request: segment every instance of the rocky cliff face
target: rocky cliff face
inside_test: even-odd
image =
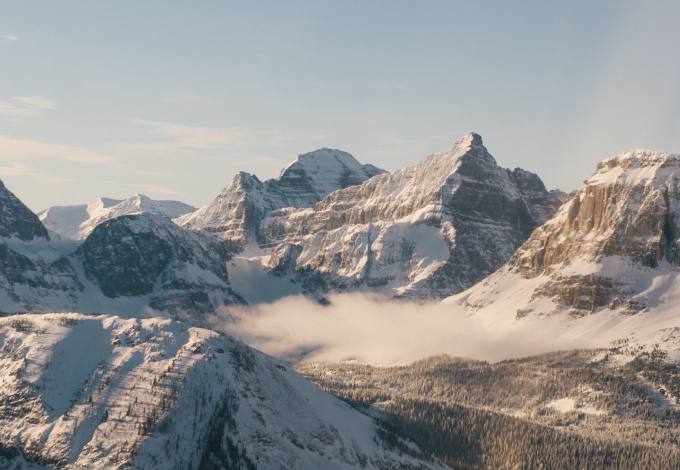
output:
[[[48,232],[34,213],[29,209],[0,182],[0,310],[11,311],[22,311],[38,309],[50,305],[54,308],[70,308],[75,306],[75,297],[80,287],[76,273],[64,252],[68,253],[69,246],[60,246],[61,250],[54,247],[59,241],[50,240]]]
[[[411,470],[444,469],[443,465],[423,455],[414,444],[392,437],[407,453],[382,441],[385,431],[369,417],[319,389],[289,367],[224,335],[164,319],[134,319],[117,317],[49,314],[16,316],[0,319],[0,425],[0,469],[177,469],[206,468],[253,469],[394,469]]]
[[[302,208],[310,207],[335,190],[358,184],[384,171],[370,165],[362,165],[349,154],[338,150],[322,149],[300,156],[283,169],[277,178],[262,182],[255,176],[241,171],[215,200],[197,211],[176,219],[176,223],[182,227],[190,229],[199,229],[210,233],[226,241],[233,250],[238,251],[246,247],[250,241],[250,237],[257,229],[257,225],[267,212],[285,207]]]
[[[581,315],[605,309],[626,314],[637,314],[648,308],[661,308],[673,297],[680,260],[680,156],[649,150],[630,150],[600,163],[592,177],[579,190],[572,193],[552,219],[535,231],[501,271],[485,281],[487,287],[479,286],[467,293],[464,300],[472,306],[489,305],[488,286],[498,283],[512,285],[511,290],[531,293],[530,297],[511,300],[520,317],[530,313],[543,314],[557,312],[566,309]]]
[[[125,200],[115,200],[107,198],[101,198],[87,205],[63,206],[55,206],[39,213],[38,216],[46,228],[64,237],[76,240],[83,240],[100,224],[108,220],[124,215],[131,214],[148,213],[172,219],[196,210],[196,208],[178,201],[153,200],[141,194],[137,194]]]
[[[196,315],[213,312],[217,308],[224,305],[245,303],[230,287],[226,265],[230,255],[224,245],[211,236],[200,232],[181,229],[168,218],[147,214],[121,216],[98,225],[76,252],[75,256],[82,264],[85,276],[97,286],[106,297],[110,298],[150,296],[148,304],[153,309],[174,314],[186,313]]]
[[[11,192],[7,189],[2,181],[0,181],[0,238],[10,238],[15,237],[20,240],[26,242],[39,238],[49,240],[49,236],[47,231],[35,214],[27,207]]]
[[[416,298],[441,298],[463,290],[487,276],[504,264],[533,231],[555,213],[560,204],[558,197],[547,191],[538,176],[520,169],[508,170],[499,167],[483,145],[480,135],[469,134],[456,142],[448,151],[426,157],[418,165],[375,177],[360,184],[336,191],[307,210],[282,209],[270,211],[259,224],[257,240],[260,246],[274,249],[268,264],[281,271],[286,268],[285,263],[294,263],[295,279],[307,292],[316,293],[354,289],[370,289],[390,296]],[[300,255],[294,260],[289,255],[297,245]]]

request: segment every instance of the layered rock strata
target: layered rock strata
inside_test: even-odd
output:
[[[270,265],[282,271],[285,263],[292,263],[291,257],[279,255],[297,245],[300,254],[294,261],[295,278],[309,294],[358,289],[378,291],[391,297],[422,298],[441,298],[464,290],[502,266],[535,229],[551,217],[560,205],[558,196],[546,190],[539,177],[522,169],[508,170],[501,168],[483,145],[480,135],[470,134],[457,141],[448,151],[428,156],[417,165],[374,177],[359,185],[336,191],[305,211],[286,208],[270,211],[258,226],[257,244],[274,250]]]

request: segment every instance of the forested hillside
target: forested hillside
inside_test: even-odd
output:
[[[551,469],[574,468],[629,468],[633,469],[680,468],[680,367],[667,363],[659,350],[632,357],[624,355],[620,349],[586,350],[553,353],[534,357],[491,364],[487,362],[441,356],[433,357],[407,366],[384,368],[354,364],[319,364],[303,366],[298,369],[318,385],[385,423],[386,428],[401,436],[409,436],[426,452],[430,452],[454,468],[471,469],[502,468]]]

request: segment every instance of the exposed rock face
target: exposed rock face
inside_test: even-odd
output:
[[[22,241],[27,242],[37,238],[50,239],[47,231],[35,214],[27,207],[11,192],[7,189],[2,181],[0,181],[0,238],[8,238],[15,237]]]
[[[575,258],[582,258],[591,263],[607,256],[626,256],[643,266],[654,268],[664,261],[672,265],[678,265],[678,242],[680,235],[678,176],[680,177],[678,156],[650,151],[629,151],[600,163],[593,177],[577,192],[571,196],[554,220],[537,230],[525,246],[513,256],[512,264],[521,268],[525,276],[532,277],[546,270],[553,270]]]
[[[155,309],[172,313],[188,312],[192,314],[210,313],[220,306],[244,302],[229,286],[226,264],[229,254],[223,244],[209,235],[200,232],[181,229],[168,218],[147,214],[121,216],[98,225],[76,252],[76,257],[81,260],[86,277],[97,285],[107,298],[150,296],[149,305]]]
[[[21,315],[0,319],[0,398],[0,469],[191,469],[278,470],[282,468],[309,469],[383,469],[420,470],[449,468],[426,456],[414,445],[392,436],[409,453],[383,441],[384,429],[371,418],[321,390],[286,365],[225,335],[160,318],[140,320],[120,317],[46,314],[42,315]]]
[[[153,200],[139,193],[125,200],[117,200],[106,198],[101,198],[87,205],[65,206],[55,206],[37,214],[45,227],[62,236],[77,240],[84,240],[94,229],[98,225],[113,218],[128,214],[148,213],[172,219],[196,210],[196,208],[178,201]]]
[[[35,214],[0,182],[0,309],[7,311],[23,311],[40,309],[50,305],[54,308],[71,308],[75,306],[75,295],[80,287],[75,270],[61,251],[54,248],[47,231]]]
[[[283,246],[298,245],[302,251],[295,263],[297,278],[308,292],[326,292],[360,288],[380,291],[390,296],[422,298],[441,298],[463,290],[487,276],[504,264],[533,231],[555,213],[560,204],[558,197],[547,191],[538,176],[520,169],[508,170],[499,167],[483,145],[480,135],[469,134],[456,142],[448,151],[426,157],[418,165],[375,177],[359,185],[336,191],[307,210],[282,209],[269,212],[259,225],[258,240],[260,246],[274,248],[275,255]],[[271,258],[288,262],[287,258],[279,256]]]
[[[487,280],[486,284],[509,284],[515,291],[533,290],[531,299],[520,301],[519,309],[547,313],[563,307],[588,313],[606,307],[626,314],[637,313],[648,307],[659,306],[674,288],[680,262],[680,156],[651,150],[630,150],[599,163],[596,171],[581,189],[572,193],[551,220],[533,232],[530,238],[517,251],[503,269]],[[466,299],[476,305],[486,303],[485,296],[471,291]],[[530,282],[511,281],[513,275]],[[550,300],[554,306],[542,304],[542,300]]]
[[[243,249],[249,243],[251,232],[255,232],[258,221],[269,211],[287,207],[300,208],[310,207],[335,190],[358,184],[385,171],[370,165],[362,165],[349,154],[338,150],[322,149],[299,156],[284,169],[277,178],[262,182],[255,176],[241,171],[214,201],[197,211],[176,219],[176,223],[182,227],[192,229],[198,229],[211,233],[224,240],[236,251]]]

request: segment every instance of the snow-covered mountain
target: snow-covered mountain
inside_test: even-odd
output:
[[[132,319],[120,317],[46,314],[0,317],[0,465],[5,470],[58,468],[117,469],[178,469],[205,468],[262,469],[435,469],[448,468],[422,454],[414,444],[399,439],[379,427],[372,419],[326,393],[287,366],[224,335],[164,319]]]
[[[84,290],[79,296],[79,310],[87,312],[113,313],[122,308],[134,315],[140,315],[146,307],[175,316],[186,314],[191,317],[213,312],[220,306],[245,303],[241,297],[233,291],[229,282],[226,264],[231,256],[223,244],[209,234],[182,229],[168,218],[147,213],[116,217],[98,225],[77,250],[72,258],[86,280]]]
[[[103,222],[122,215],[144,213],[149,213],[173,219],[196,210],[196,208],[178,201],[164,200],[153,200],[141,194],[137,194],[125,200],[117,200],[106,198],[101,198],[87,205],[63,206],[54,206],[37,214],[46,228],[64,237],[83,241],[92,231],[95,227]]]
[[[442,298],[470,287],[502,266],[535,229],[549,219],[560,205],[560,196],[546,190],[539,177],[521,169],[509,170],[501,168],[483,145],[480,135],[472,133],[460,139],[447,151],[426,157],[417,165],[378,175],[360,184],[333,192],[312,207],[305,209],[285,208],[268,211],[257,227],[257,249],[237,256],[229,267],[233,278],[248,279],[250,284],[266,285],[265,295],[275,292],[291,293],[291,281],[297,290],[318,297],[329,291],[369,290],[391,297],[414,298]],[[246,292],[248,285],[238,284],[246,299],[253,303],[260,300],[256,291]],[[262,275],[263,270],[269,273],[268,278]]]
[[[304,208],[310,207],[334,191],[358,184],[385,171],[368,164],[362,165],[351,155],[345,152],[324,148],[299,156],[282,170],[277,178],[262,182],[254,175],[242,172],[236,175],[228,186],[212,202],[193,213],[177,218],[176,223],[182,227],[192,229],[199,229],[213,234],[226,241],[237,251],[244,249],[250,241],[252,233],[256,233],[259,221],[270,211],[287,207]]]
[[[629,150],[599,163],[593,176],[577,191],[573,192],[552,219],[533,232],[532,236],[522,245],[503,268],[472,288],[446,301],[454,305],[460,305],[469,312],[501,327],[541,317],[572,328],[571,333],[593,338],[601,335],[608,337],[640,339],[640,335],[651,335],[657,338],[674,336],[680,326],[680,317],[677,306],[680,300],[680,156],[651,150]],[[671,351],[675,358],[680,360],[680,338],[671,341],[667,339],[661,342],[677,350]]]
[[[224,305],[243,304],[244,300],[230,286],[226,264],[231,256],[224,244],[208,234],[183,229],[172,222],[170,213],[145,197],[136,197],[110,207],[126,215],[115,215],[109,210],[107,220],[91,219],[93,229],[84,242],[62,238],[58,235],[52,237],[34,214],[0,183],[0,249],[4,253],[0,260],[0,309],[7,312],[36,311],[71,311],[109,313],[125,311],[128,315],[143,316],[166,314],[196,318]]]

